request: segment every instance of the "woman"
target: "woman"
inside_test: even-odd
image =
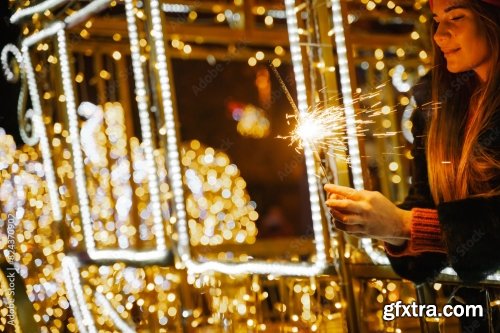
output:
[[[500,270],[500,42],[500,0],[434,0],[431,4],[434,20],[434,44],[433,95],[434,107],[429,118],[423,110],[416,111],[414,116],[413,179],[410,192],[404,203],[398,207],[376,191],[356,191],[350,188],[329,184],[324,187],[329,196],[326,203],[330,208],[337,228],[354,235],[383,239],[394,270],[400,275],[416,282],[431,281],[444,267],[451,265],[464,282],[475,282],[481,280],[488,274]]]

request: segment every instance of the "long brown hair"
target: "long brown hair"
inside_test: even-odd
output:
[[[478,140],[481,135],[492,126],[495,113],[500,112],[500,7],[493,6],[480,1],[464,1],[464,6],[476,13],[479,17],[488,43],[493,64],[486,82],[482,85],[474,71],[458,73],[451,73],[447,71],[444,57],[441,51],[434,42],[433,94],[434,110],[427,138],[427,160],[430,189],[435,203],[446,201],[457,200],[477,195],[486,196],[498,194],[500,190],[493,180],[499,176],[500,162],[497,155],[486,145],[481,144]],[[500,135],[500,129],[496,128],[493,135]],[[434,36],[437,25],[432,28]]]

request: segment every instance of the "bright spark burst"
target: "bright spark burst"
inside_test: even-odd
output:
[[[345,116],[343,110],[338,107],[331,107],[327,108],[315,108],[307,113],[301,114],[287,115],[287,119],[295,119],[296,125],[289,136],[280,137],[291,141],[291,145],[296,145],[297,149],[303,149],[304,145],[307,145],[316,152],[323,150],[327,152],[332,152],[337,156],[345,157],[346,150],[347,152],[345,130]]]

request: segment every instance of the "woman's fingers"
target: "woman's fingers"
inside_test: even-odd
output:
[[[351,234],[364,234],[364,226],[357,224],[351,224],[345,223],[336,219],[333,221],[335,228],[336,228]]]
[[[341,211],[345,213],[357,214],[361,214],[362,212],[362,204],[359,202],[346,199],[338,200],[340,199],[330,199],[325,202],[326,205],[330,207]]]
[[[337,195],[333,193],[328,193],[327,200],[335,199],[339,199],[340,197]]]
[[[357,224],[362,225],[363,223],[362,219],[358,215],[346,213],[340,210],[331,208],[333,209],[330,209],[331,214],[334,218],[336,220],[340,221],[345,224]]]
[[[324,187],[325,191],[339,195],[348,198],[354,198],[354,196],[358,193],[355,189],[348,187],[332,184],[326,184]]]

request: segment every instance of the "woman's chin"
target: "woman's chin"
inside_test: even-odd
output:
[[[447,65],[447,69],[450,73],[454,73],[454,74],[466,71],[464,69],[457,66],[447,64],[449,65]]]

